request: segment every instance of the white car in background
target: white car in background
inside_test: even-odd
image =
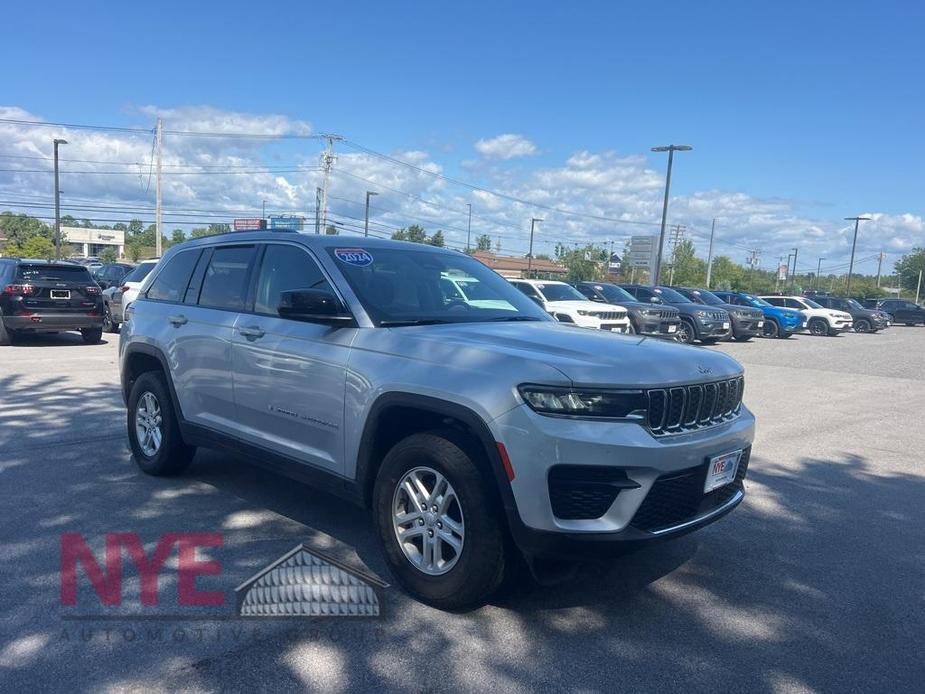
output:
[[[806,326],[810,334],[819,336],[830,335],[835,335],[841,332],[853,329],[853,318],[848,312],[826,308],[810,299],[800,296],[761,296],[760,298],[775,306],[796,309],[802,312],[806,319]]]
[[[124,313],[129,304],[135,300],[144,281],[148,275],[158,263],[159,259],[143,260],[128,274],[124,277],[120,285],[111,287],[103,291],[104,311],[103,329],[107,332],[113,333],[118,331],[120,325],[124,320]]]
[[[573,287],[565,282],[540,280],[512,279],[510,282],[522,292],[542,306],[547,312],[561,322],[574,324],[580,327],[607,330],[619,333],[632,334],[633,330],[627,311],[623,306],[590,301]]]

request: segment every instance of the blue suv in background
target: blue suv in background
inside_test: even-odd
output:
[[[806,317],[798,310],[774,306],[767,302],[753,295],[742,292],[721,291],[711,290],[713,294],[730,304],[758,308],[762,310],[764,314],[763,336],[771,338],[787,338],[805,328]]]

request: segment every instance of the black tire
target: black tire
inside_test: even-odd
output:
[[[829,335],[829,324],[825,319],[819,318],[815,318],[810,320],[808,325],[808,329],[811,335],[818,336],[825,336]]]
[[[854,331],[860,333],[874,332],[871,328],[871,324],[869,320],[861,318],[855,321],[853,325]]]
[[[392,573],[405,590],[422,602],[442,610],[460,610],[481,606],[496,593],[504,578],[506,566],[506,549],[502,511],[489,482],[461,445],[453,432],[437,431],[412,435],[399,442],[385,456],[375,482],[373,504],[375,519],[386,561]],[[399,543],[393,523],[392,509],[397,489],[405,475],[416,467],[426,467],[443,475],[456,492],[464,529],[462,548],[450,569],[439,575],[430,575],[413,564]]]
[[[104,315],[102,328],[105,333],[118,333],[118,324],[113,321],[110,307],[107,302],[104,306]]]
[[[97,328],[81,329],[81,334],[84,344],[98,344],[102,338],[102,328]]]
[[[743,336],[738,336],[734,337],[735,341],[740,342],[747,342],[751,340],[753,336],[749,335],[741,335]]]
[[[780,327],[776,320],[772,319],[766,319],[762,331],[762,336],[771,339],[782,337]]]
[[[780,339],[787,339],[791,338],[794,334],[793,332],[782,332],[778,335]]]
[[[8,346],[13,344],[14,338],[13,331],[8,330],[5,326],[3,322],[2,316],[0,316],[0,346]]]
[[[678,331],[676,337],[677,341],[683,344],[692,344],[696,338],[696,330],[693,324],[690,320],[682,318],[678,327]]]
[[[700,342],[704,345],[712,345],[716,344],[719,340],[719,338],[701,338]]]
[[[135,462],[141,470],[147,474],[158,476],[176,475],[184,471],[190,465],[196,449],[183,441],[171,398],[163,375],[155,370],[141,374],[133,385],[128,400],[128,438]],[[153,454],[146,453],[138,439],[136,423],[139,412],[139,402],[147,392],[153,396],[160,410],[160,421],[161,443]]]

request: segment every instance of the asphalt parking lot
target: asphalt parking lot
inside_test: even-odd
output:
[[[59,560],[62,533],[81,533],[99,552],[106,532],[135,532],[152,547],[165,531],[222,533],[222,584],[233,586],[300,541],[389,581],[367,514],[323,493],[267,473],[227,454],[200,451],[188,474],[174,480],[145,477],[132,464],[124,435],[125,415],[118,389],[117,336],[105,335],[106,344],[85,347],[77,334],[40,337],[0,351],[0,605],[0,690],[254,691],[388,689],[427,691],[444,689],[806,692],[923,691],[925,631],[925,436],[925,328],[894,327],[885,333],[720,345],[746,366],[746,402],[759,419],[745,502],[733,514],[698,533],[600,565],[585,567],[574,581],[552,589],[523,589],[475,612],[449,615],[411,601],[396,586],[385,589],[384,617],[367,621],[179,619],[169,605],[169,576],[161,577],[162,605],[146,620],[127,613],[138,580],[126,567],[126,616],[101,617],[61,606]]]

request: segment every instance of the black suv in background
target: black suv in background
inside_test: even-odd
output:
[[[0,258],[0,345],[9,345],[22,333],[42,333],[79,330],[85,343],[97,343],[101,340],[103,315],[101,291],[85,266],[64,262],[8,258]]]
[[[694,303],[721,308],[727,311],[731,315],[732,335],[735,340],[744,342],[762,334],[764,315],[760,309],[735,305],[731,304],[709,291],[699,289],[683,287],[671,287],[676,291],[686,297]]]
[[[903,323],[909,326],[913,326],[919,323],[925,325],[925,308],[917,304],[907,300],[895,299],[885,299],[880,301],[876,304],[876,308],[892,317],[892,323]]]
[[[890,326],[890,317],[885,313],[876,309],[866,308],[854,299],[820,294],[816,294],[811,297],[813,301],[826,308],[847,312],[852,316],[854,332],[876,332]]]
[[[104,290],[112,286],[119,286],[124,278],[128,274],[134,269],[133,265],[126,263],[114,263],[110,264],[105,264],[97,268],[91,273],[94,279],[100,287]]]
[[[620,286],[641,302],[672,306],[679,311],[681,320],[678,330],[678,342],[691,343],[698,340],[705,344],[711,344],[728,337],[731,333],[731,319],[729,313],[721,308],[709,307],[691,302],[688,298],[668,287],[653,287],[641,285],[625,284]]]
[[[636,334],[662,338],[677,339],[680,322],[679,312],[676,308],[664,305],[654,307],[652,303],[639,301],[625,290],[615,284],[600,282],[578,282],[573,285],[579,292],[592,301],[622,306],[627,309],[633,330]]]

